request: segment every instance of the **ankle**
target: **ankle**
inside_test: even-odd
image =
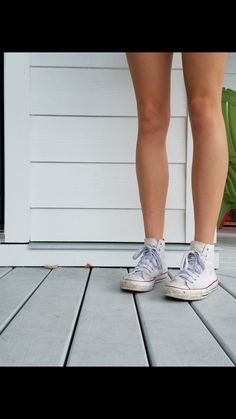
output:
[[[200,241],[196,240],[192,240],[190,244],[190,249],[202,252],[203,251],[207,249],[208,250],[214,251],[214,242],[213,244]]]
[[[164,239],[160,239],[153,237],[145,237],[144,242],[144,244],[155,247],[159,248],[163,248],[164,250],[165,245],[165,241]]]
[[[150,239],[154,240],[152,239],[159,241],[165,241],[165,239],[164,238],[160,238],[155,236],[156,237],[152,236],[146,236],[145,239]]]
[[[204,244],[204,245],[208,244],[209,245],[214,245],[214,244],[213,240],[205,241],[207,240],[200,240],[200,238],[194,238],[194,240],[193,241]]]

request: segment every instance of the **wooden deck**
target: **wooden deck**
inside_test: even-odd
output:
[[[192,303],[177,301],[165,298],[162,293],[164,284],[157,284],[152,292],[135,294],[119,290],[120,277],[128,270],[124,267],[110,268],[59,267],[55,269],[39,267],[0,267],[0,366],[235,366],[236,359],[236,231],[229,227],[222,230],[218,236],[218,244],[222,247],[219,273],[220,287],[208,299]]]

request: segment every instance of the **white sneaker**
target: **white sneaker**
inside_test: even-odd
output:
[[[164,258],[165,246],[165,240],[158,240],[154,238],[145,238],[144,244],[142,248],[137,251],[133,256],[133,259],[137,259],[142,253],[143,255],[135,268],[131,272],[124,276],[121,282],[121,289],[126,290],[135,291],[139,291],[143,292],[152,290],[156,282],[160,281],[164,279],[168,276],[168,273]]]
[[[173,279],[169,283],[165,285],[165,290],[164,292],[166,296],[178,299],[187,300],[200,300],[206,297],[217,288],[218,282],[214,268],[214,245],[207,244],[197,241],[192,241],[191,243],[190,250],[186,252],[182,260],[179,273],[173,277]]]

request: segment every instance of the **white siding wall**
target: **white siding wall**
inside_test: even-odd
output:
[[[135,171],[135,156],[137,121],[135,98],[125,55],[121,53],[47,53],[13,54],[5,54],[5,130],[6,204],[5,208],[6,220],[5,230],[6,242],[53,241],[143,242],[144,232]],[[192,237],[193,231],[193,217],[190,178],[192,147],[191,131],[188,123],[186,99],[180,54],[175,54],[172,70],[171,119],[167,142],[170,176],[165,225],[165,237],[168,243],[188,243]],[[236,89],[236,54],[230,54],[224,85]]]
[[[30,143],[30,212],[31,216],[30,239],[34,241],[120,241],[124,242],[143,241],[144,233],[135,169],[135,155],[137,124],[136,106],[133,88],[125,54],[109,53],[43,54],[30,54],[30,108],[31,120]],[[187,109],[180,55],[175,54],[172,72],[171,121],[168,138],[168,146],[170,181],[167,201],[165,237],[168,242],[185,242],[186,176],[186,139]]]

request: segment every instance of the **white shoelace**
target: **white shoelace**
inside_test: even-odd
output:
[[[190,250],[185,253],[181,263],[180,269],[180,273],[177,275],[182,278],[183,278],[191,283],[192,283],[197,280],[205,268],[205,266],[206,256],[198,251]]]
[[[161,270],[162,268],[162,263],[159,250],[157,248],[144,244],[142,248],[139,250],[133,255],[133,259],[137,259],[142,253],[143,255],[137,265],[131,273],[143,273],[145,272],[149,274],[153,271],[153,267],[156,267]]]

